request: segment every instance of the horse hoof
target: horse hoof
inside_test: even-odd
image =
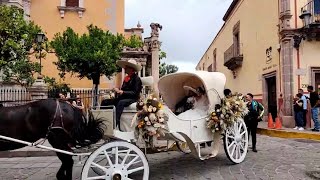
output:
[[[66,177],[63,172],[58,172],[56,176],[57,180],[66,180]]]

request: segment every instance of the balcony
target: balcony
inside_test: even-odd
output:
[[[243,55],[241,50],[242,45],[240,45],[232,44],[224,53],[224,66],[226,66],[229,70],[233,71],[238,68],[242,66],[243,59]]]
[[[320,0],[313,0],[301,8],[301,12],[300,19],[302,19],[303,23],[303,27],[301,29],[303,33],[303,36],[307,38],[309,40],[315,39],[319,40],[320,38]]]
[[[301,8],[301,15],[299,16],[304,22],[304,26],[319,26],[320,24],[320,0],[313,0]]]

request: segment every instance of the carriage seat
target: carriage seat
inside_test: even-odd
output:
[[[133,103],[128,106],[124,108],[124,112],[136,112],[136,108],[137,102],[135,102]]]
[[[146,77],[140,77],[142,83],[143,89],[147,86],[152,87],[154,82],[154,81],[152,76],[148,76]],[[124,108],[124,112],[136,112],[136,106],[137,102],[135,102],[133,103],[128,106]],[[145,94],[144,91],[143,93],[142,91],[144,97]]]

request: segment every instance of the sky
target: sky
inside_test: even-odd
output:
[[[197,64],[209,46],[223,24],[223,20],[222,19],[232,0],[125,0],[125,28],[130,28],[135,27],[139,21],[144,29],[143,37],[150,37],[150,24],[153,22],[161,24],[163,28],[160,32],[159,40],[162,42],[161,50],[167,53],[167,58],[161,61],[178,66],[180,71],[194,71]]]

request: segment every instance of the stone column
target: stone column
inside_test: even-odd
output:
[[[156,23],[151,23],[150,26],[152,30],[151,33],[151,43],[152,69],[152,75],[154,79],[154,93],[158,98],[159,96],[158,84],[159,78],[159,59],[160,43],[158,39],[159,37],[159,28],[161,31],[162,27],[160,24]]]
[[[293,46],[292,42],[291,37],[285,37],[282,41],[281,43],[282,51],[281,57],[282,61],[282,67],[283,95],[283,110],[284,116],[292,116],[293,90]]]
[[[46,99],[48,98],[48,87],[45,83],[42,77],[43,76],[39,76],[31,87],[28,88],[28,90],[31,96],[31,100],[35,100]]]
[[[159,77],[159,44],[158,40],[153,40],[152,43],[152,51],[151,49],[152,53],[152,75],[154,79],[154,89],[155,95],[159,95],[158,85]]]
[[[145,77],[146,75],[146,68],[145,70],[146,66],[147,65],[143,65],[142,68],[142,76]]]

